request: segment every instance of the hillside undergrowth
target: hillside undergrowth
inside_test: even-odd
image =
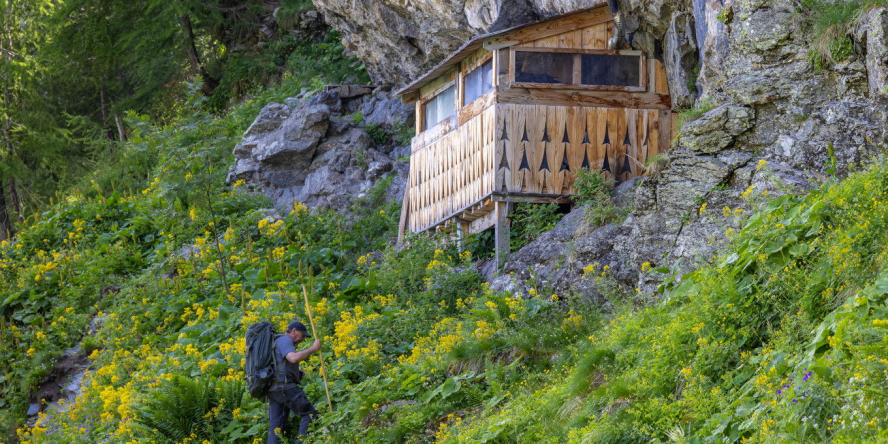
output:
[[[753,187],[742,194],[760,204],[739,230],[724,233],[730,243],[723,253],[693,273],[667,280],[658,296],[619,293],[606,267],[588,263],[580,285],[598,285],[614,305],[608,312],[573,294],[555,294],[540,281],[525,294],[494,293],[481,279],[473,255],[434,237],[409,237],[404,247],[390,244],[399,218],[397,203],[384,203],[382,188],[369,194],[354,224],[333,212],[312,211],[297,203],[283,220],[268,216],[268,202],[238,185],[223,186],[231,148],[264,103],[296,94],[304,83],[294,81],[255,97],[224,116],[209,115],[197,103],[174,125],[158,127],[132,116],[133,136],[121,158],[144,163],[122,177],[103,169],[0,247],[0,315],[2,420],[6,442],[51,443],[264,443],[267,405],[246,395],[243,385],[243,333],[251,323],[269,319],[280,331],[293,318],[305,320],[304,285],[323,342],[334,410],[327,408],[317,354],[306,363],[305,390],[321,413],[306,443],[417,443],[878,442],[888,439],[885,432],[888,304],[888,164],[880,157],[870,168],[802,196],[789,195],[770,201]],[[77,344],[90,351],[91,368],[77,400],[41,413],[34,427],[22,426],[29,397],[50,375],[60,353]],[[644,273],[670,273],[639,264]]]

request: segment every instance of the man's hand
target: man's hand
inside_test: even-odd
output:
[[[304,350],[297,352],[291,352],[286,355],[286,359],[290,362],[294,364],[305,360],[312,354],[317,351],[321,349],[321,343],[319,339],[315,339],[312,345]]]

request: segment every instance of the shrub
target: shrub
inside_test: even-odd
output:
[[[205,440],[218,443],[222,437],[222,430],[232,418],[232,411],[240,407],[245,388],[242,381],[222,382],[206,377],[201,381],[191,380],[179,375],[174,375],[168,380],[162,381],[160,385],[138,409],[137,424],[146,432],[169,441],[177,442],[189,437],[199,442]]]
[[[547,204],[518,203],[511,215],[510,247],[512,251],[517,251],[532,241],[541,234],[554,228],[563,215],[558,204],[554,202]]]
[[[589,224],[594,227],[598,227],[614,221],[620,216],[619,210],[614,207],[611,195],[613,188],[613,181],[605,177],[603,174],[583,169],[578,172],[576,181],[574,185],[577,192],[576,200],[578,205],[586,206],[586,211],[585,216]]]

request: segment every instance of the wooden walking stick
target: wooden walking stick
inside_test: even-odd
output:
[[[320,339],[316,330],[305,284],[303,282],[302,286],[306,309],[306,312],[309,318],[312,331],[312,333],[316,339]],[[321,373],[323,378],[325,391],[331,413],[333,410],[332,403],[328,385],[322,350],[318,349],[321,365]]]

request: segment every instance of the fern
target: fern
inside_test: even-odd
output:
[[[177,374],[161,385],[155,393],[138,408],[136,421],[137,427],[170,441],[179,441],[194,434],[196,441],[208,440],[215,442],[220,430],[224,425],[220,418],[230,418],[231,411],[241,405],[244,389],[243,382],[238,381],[230,383],[220,382],[216,379],[206,379],[202,381],[191,380]]]

